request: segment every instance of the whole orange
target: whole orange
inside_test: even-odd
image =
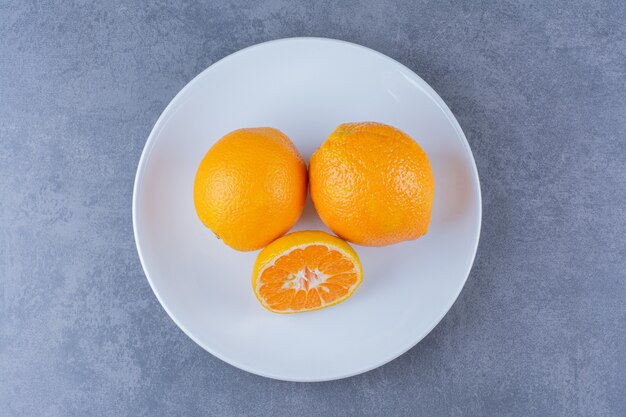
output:
[[[366,122],[341,124],[313,155],[310,161],[309,171],[310,193],[316,209],[324,223],[337,235],[356,244],[367,246],[383,246],[417,238],[426,233],[430,222],[434,193],[434,178],[427,155],[413,139],[399,129],[381,123]]]
[[[236,250],[245,251],[260,249],[285,233],[296,223],[303,209],[307,191],[307,169],[303,158],[288,137],[277,129],[269,128],[247,128],[233,131],[217,141],[204,157],[197,171],[194,186],[194,203],[197,214],[203,224],[209,228],[225,243]]]

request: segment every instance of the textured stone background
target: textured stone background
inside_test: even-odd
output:
[[[153,4],[93,0],[64,2],[0,1],[0,416],[209,415],[222,416],[331,415],[626,416],[626,2],[541,2],[387,1],[294,3],[289,1],[213,2],[204,5],[166,1]],[[481,178],[484,208],[482,237],[474,269],[457,303],[437,328],[417,346],[394,362],[364,375],[329,383],[303,384],[272,381],[233,368],[200,349],[172,323],[151,292],[136,255],[131,225],[131,197],[135,169],[148,133],[164,107],[191,78],[217,60],[241,48],[266,40],[294,36],[319,36],[343,39],[376,49],[411,67],[437,90],[456,115],[472,146]]]

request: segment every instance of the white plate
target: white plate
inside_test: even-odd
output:
[[[317,381],[337,379],[365,372],[388,362],[411,348],[433,329],[451,307],[467,279],[477,249],[481,219],[481,203],[479,181],[471,150],[457,121],[439,96],[417,75],[389,57],[361,46],[335,40],[312,38],[290,38],[256,45],[224,58],[197,76],[172,100],[155,125],[146,144],[137,170],[133,200],[133,222],[138,252],[148,280],[162,306],[179,327],[199,345],[222,360],[247,371],[272,378],[297,381]],[[381,248],[355,247],[364,265],[364,282],[351,298],[343,303],[321,311],[290,315],[277,315],[264,310],[255,298],[251,286],[251,271],[257,252],[243,253],[228,248],[200,223],[194,211],[192,191],[195,172],[204,154],[218,138],[237,128],[267,126],[278,128],[289,136],[307,160],[339,123],[353,121],[378,121],[396,126],[415,138],[429,156],[434,171],[435,195],[432,221],[428,234],[418,240]],[[308,200],[304,213],[294,230],[325,229]]]

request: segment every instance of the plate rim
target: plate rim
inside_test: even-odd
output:
[[[422,341],[441,321],[448,313],[456,301],[466,284],[474,264],[480,239],[482,227],[482,194],[480,180],[474,156],[468,141],[460,125],[452,112],[443,100],[433,88],[415,72],[400,62],[378,51],[355,43],[331,38],[319,37],[290,37],[277,39],[259,43],[246,47],[228,55],[211,64],[188,82],[171,100],[159,116],[150,132],[142,150],[134,180],[132,200],[132,214],[133,234],[138,255],[145,276],[156,298],[169,317],[184,334],[206,351],[222,361],[234,367],[256,375],[272,379],[293,382],[320,382],[337,380],[347,378],[368,372],[386,364],[398,358]],[[402,346],[393,354],[368,366],[348,372],[323,378],[298,377],[282,375],[278,373],[267,372],[242,364],[223,353],[217,352],[197,339],[171,312],[156,288],[150,276],[139,239],[138,228],[138,197],[147,161],[156,141],[156,136],[168,119],[168,115],[180,104],[187,92],[206,74],[238,55],[254,49],[280,43],[301,42],[303,41],[313,41],[322,43],[337,44],[361,50],[365,52],[372,53],[409,74],[439,107],[462,140],[466,152],[469,156],[472,167],[472,178],[476,185],[478,204],[477,220],[478,228],[472,250],[473,252],[464,279],[441,316],[426,330],[417,334],[407,346]]]

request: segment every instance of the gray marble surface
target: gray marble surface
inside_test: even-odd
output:
[[[240,2],[162,2],[76,1],[0,1],[0,416],[279,416],[346,415],[355,416],[408,415],[453,416],[626,416],[626,3],[586,1],[548,2],[379,1],[319,2],[262,1]],[[324,36],[351,41],[379,50],[413,69],[437,90],[458,118],[473,149],[481,179],[484,209],[483,228],[477,259],[467,285],[449,314],[425,340],[397,360],[366,374],[335,382],[307,384],[273,381],[232,368],[196,346],[170,320],[150,290],[136,254],[131,223],[131,199],[134,174],[146,137],[163,108],[192,77],[220,58],[249,45],[268,40],[295,36]]]

